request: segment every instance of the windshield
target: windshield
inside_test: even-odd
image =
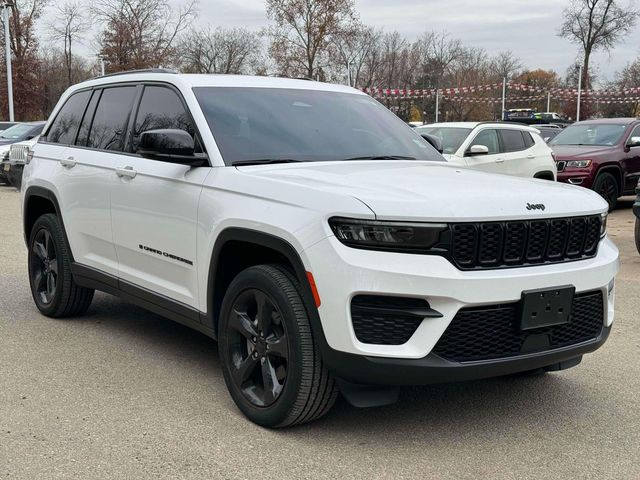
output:
[[[471,128],[436,127],[420,127],[416,129],[420,134],[429,134],[437,137],[441,140],[443,148],[443,153],[448,154],[454,154],[460,147],[471,131]]]
[[[580,145],[611,146],[617,144],[626,130],[627,125],[621,124],[578,124],[567,127],[550,142],[551,145]]]
[[[21,138],[28,134],[33,128],[33,125],[18,124],[8,128],[0,133],[0,138],[9,139],[16,139]]]
[[[356,94],[300,89],[215,87],[195,87],[194,91],[226,164],[261,160],[316,161],[331,161],[365,159],[371,158],[390,159],[395,158],[440,161],[445,161],[422,137],[390,111],[369,96]]]

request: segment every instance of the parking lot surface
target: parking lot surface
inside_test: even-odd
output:
[[[360,411],[341,401],[329,415],[318,422],[283,431],[269,431],[251,424],[239,413],[226,390],[214,342],[209,338],[106,294],[97,294],[88,314],[82,318],[55,321],[41,316],[32,302],[26,271],[26,250],[22,237],[19,193],[0,184],[0,478],[36,479],[41,478],[205,478],[238,479],[263,478],[413,478],[464,479],[595,478],[640,479],[640,329],[637,312],[640,302],[640,259],[633,242],[633,215],[627,198],[610,217],[609,233],[621,250],[621,272],[617,281],[616,320],[610,339],[601,350],[585,357],[581,366],[559,373],[406,389],[397,405]]]

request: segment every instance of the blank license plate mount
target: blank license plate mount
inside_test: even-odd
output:
[[[575,290],[575,286],[562,286],[549,289],[542,289],[525,291],[522,293],[520,323],[520,330],[524,331],[569,323]]]

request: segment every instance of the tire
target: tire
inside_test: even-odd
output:
[[[635,241],[636,247],[639,253],[640,253],[640,219],[636,218],[635,225]]]
[[[593,185],[593,190],[601,195],[609,204],[609,211],[613,210],[617,204],[617,200],[620,194],[617,182],[614,176],[610,173],[606,172],[601,172],[597,177]]]
[[[70,256],[63,229],[59,220],[55,214],[45,214],[38,218],[33,226],[29,240],[28,261],[29,279],[33,298],[37,307],[43,315],[54,318],[79,316],[85,313],[93,300],[94,290],[76,285],[72,277]]]
[[[227,387],[234,401],[243,414],[253,422],[264,427],[281,428],[312,421],[326,414],[335,402],[338,392],[335,380],[323,365],[318,346],[313,336],[308,314],[301,296],[299,283],[294,276],[280,265],[260,265],[248,268],[240,273],[231,283],[223,300],[218,330],[220,358]]]

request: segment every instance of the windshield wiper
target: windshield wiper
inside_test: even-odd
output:
[[[411,156],[391,155],[382,155],[378,156],[367,156],[348,158],[344,160],[350,161],[361,160],[416,160],[416,158]]]
[[[231,166],[240,166],[261,165],[269,164],[292,163],[297,163],[302,162],[301,160],[289,159],[254,159],[250,160],[240,160],[232,162]]]

